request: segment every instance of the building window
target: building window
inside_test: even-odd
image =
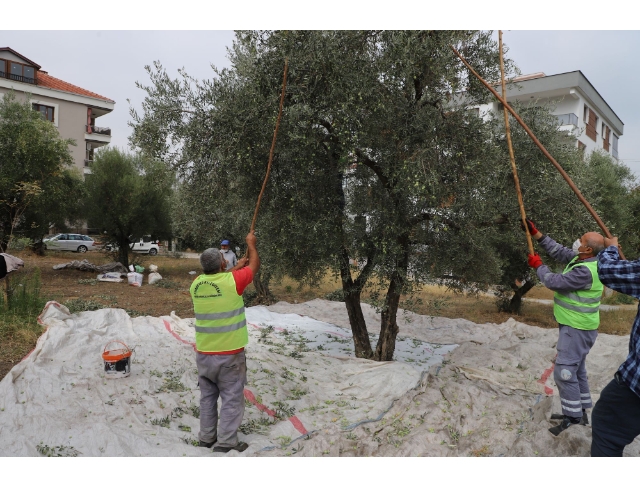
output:
[[[580,141],[578,141],[578,149],[583,152],[585,151],[586,147],[586,145]]]
[[[608,152],[609,152],[610,146],[610,136],[611,132],[610,128],[603,123],[602,127],[603,149]]]
[[[4,59],[0,59],[0,77],[6,77],[6,63]]]
[[[586,135],[596,143],[597,134],[596,130],[598,119],[594,111],[590,109],[585,105],[584,108],[584,118],[586,130]]]
[[[35,111],[39,111],[46,120],[48,120],[53,123],[54,121],[54,108],[49,106],[34,103],[32,106]]]
[[[16,62],[11,61],[9,62],[10,68],[10,73],[9,78],[13,80],[34,84],[35,84],[35,71],[33,67],[21,64]]]
[[[618,137],[614,132],[613,136],[612,149],[612,155],[617,161],[618,159]]]

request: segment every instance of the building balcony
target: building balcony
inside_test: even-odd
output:
[[[0,71],[0,78],[4,78],[9,79],[15,81],[22,82],[30,84],[37,85],[37,80],[34,78],[27,77],[19,75],[13,74],[7,71]]]
[[[89,134],[95,134],[102,135],[111,136],[111,129],[107,127],[100,127],[96,126],[86,125],[86,133]]]
[[[95,149],[104,145],[109,144],[111,140],[110,129],[105,129],[109,131],[107,134],[96,131],[90,132],[92,133],[86,132],[84,136],[86,142],[92,146],[89,148]]]
[[[576,114],[572,113],[570,113],[566,114],[556,115],[558,122],[558,124],[562,126],[567,125],[573,125],[577,127],[578,125],[578,118]]]

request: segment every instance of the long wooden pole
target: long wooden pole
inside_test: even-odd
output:
[[[288,67],[288,59],[285,59],[284,71],[282,89],[280,100],[278,117],[277,118],[270,151],[267,170],[260,193],[259,194],[253,217],[251,225],[250,234],[254,231],[260,203],[265,190],[270,173],[274,152],[278,130],[282,114],[286,86]]]
[[[506,105],[503,109],[505,124],[506,135],[514,181],[518,199],[522,222],[525,229],[527,242],[530,254],[534,255],[534,250],[532,241],[526,219],[526,215],[517,170],[511,138],[509,122],[509,114]],[[505,101],[507,98],[503,54],[502,31],[499,29],[499,50],[501,75],[502,91],[502,95]]]
[[[581,202],[586,208],[595,220],[604,233],[609,238],[613,238],[607,227],[584,197],[568,175],[540,142],[522,119],[507,103],[505,99],[498,94],[496,90],[479,75],[454,47],[450,46],[452,50],[478,80],[500,101],[522,127],[542,152],[557,169]],[[619,252],[621,259],[626,259],[620,249]]]

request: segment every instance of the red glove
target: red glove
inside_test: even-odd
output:
[[[528,265],[533,268],[536,269],[542,265],[543,265],[543,263],[539,255],[536,253],[535,255],[529,254],[528,257]]]
[[[526,218],[527,225],[531,236],[535,235],[539,231],[535,226],[534,222],[530,219]],[[524,230],[525,230],[524,226],[520,220],[520,225],[523,231]]]

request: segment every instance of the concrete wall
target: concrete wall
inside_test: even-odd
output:
[[[621,135],[603,118],[603,114],[589,102],[581,98],[578,116],[580,120],[580,126],[584,133],[578,139],[585,144],[588,152],[598,149],[605,151],[612,155],[614,134],[620,137]],[[594,141],[586,135],[586,122],[584,119],[584,106],[585,104],[595,113],[598,118],[596,129],[596,141]],[[604,122],[611,131],[609,142],[610,146],[608,152],[604,149],[603,144],[604,140],[602,130],[602,123]]]
[[[573,113],[578,117],[578,125],[564,125],[560,127],[563,130],[572,131],[585,146],[585,153],[587,154],[597,149],[604,150],[603,145],[603,136],[601,126],[603,121],[611,128],[610,145],[608,153],[612,156],[613,140],[614,133],[620,138],[621,134],[617,133],[611,125],[609,125],[600,112],[580,94],[576,93],[577,94],[558,97],[531,99],[531,102],[538,104],[549,103],[556,104],[552,114],[559,115]],[[586,135],[586,123],[584,119],[584,103],[595,112],[598,119],[596,130],[596,142]],[[488,104],[479,106],[480,116],[486,119],[492,114],[495,116],[501,114],[498,102],[493,102]],[[527,104],[526,100],[521,100],[522,103]]]
[[[68,146],[71,152],[76,166],[82,175],[83,174],[86,151],[86,147],[84,136],[86,130],[87,110],[87,106],[67,101],[49,97],[37,95],[31,97],[32,103],[38,103],[54,107],[54,117],[55,123],[62,138],[75,140],[77,146]],[[27,98],[27,94],[14,91],[17,101],[24,102]],[[0,95],[11,91],[5,88],[0,87]]]
[[[17,56],[7,51],[4,51],[0,52],[0,59],[3,59],[18,62],[22,64],[29,64],[28,62]]]

